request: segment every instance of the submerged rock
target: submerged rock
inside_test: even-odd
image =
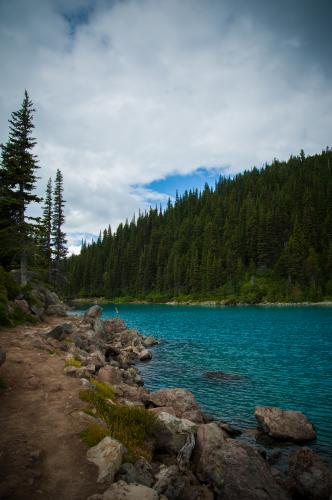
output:
[[[107,482],[105,481],[112,482],[121,465],[122,459],[126,449],[122,443],[112,438],[107,436],[95,446],[89,449],[87,453],[87,460],[91,463],[95,464],[98,468],[98,483]]]
[[[236,380],[240,380],[244,378],[242,375],[235,373],[228,373],[221,371],[208,371],[204,373],[204,377],[212,379],[216,379],[228,381]]]
[[[261,406],[255,408],[255,416],[258,422],[258,426],[272,438],[282,440],[289,440],[295,442],[303,442],[312,440],[316,438],[316,432],[313,426],[302,412],[294,411],[288,411],[275,407],[265,407]]]
[[[328,500],[332,491],[332,481],[331,470],[327,464],[314,452],[310,449],[306,447],[292,453],[289,457],[289,475],[290,491],[295,498],[317,500]]]

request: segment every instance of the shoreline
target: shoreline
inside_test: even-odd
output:
[[[87,298],[80,298],[70,299],[69,303],[75,306],[82,305],[96,304],[100,305],[111,304],[121,305],[125,304],[140,305],[158,305],[181,306],[219,307],[311,307],[315,306],[322,307],[332,307],[332,300],[327,300],[315,302],[306,301],[302,302],[270,302],[248,303],[236,302],[232,303],[228,303],[227,300],[221,301],[214,300],[198,301],[190,300],[192,301],[187,301],[171,300],[162,302],[158,301],[140,300],[139,299],[127,300],[122,302],[116,299],[101,297],[91,297]]]

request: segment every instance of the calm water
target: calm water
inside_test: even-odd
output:
[[[229,307],[225,308],[155,305],[119,305],[119,314],[131,328],[135,328],[145,335],[152,335],[162,340],[161,345],[155,347],[153,360],[139,365],[147,388],[152,390],[164,387],[183,387],[192,391],[205,411],[215,416],[243,427],[255,427],[254,409],[256,405],[269,405],[303,411],[314,424],[318,433],[317,448],[332,462],[332,307]],[[206,378],[203,373],[214,370],[241,375],[239,379],[226,381]],[[114,305],[104,305],[103,319],[116,315]]]

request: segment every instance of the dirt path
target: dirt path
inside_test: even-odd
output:
[[[86,447],[80,440],[78,433],[85,425],[77,416],[77,411],[84,407],[78,396],[81,381],[63,374],[64,361],[64,353],[50,353],[37,347],[39,334],[48,329],[50,325],[44,323],[36,326],[26,326],[0,331],[0,344],[7,354],[7,359],[0,369],[0,374],[6,383],[6,388],[0,395],[0,497],[13,499],[84,500],[91,494],[98,492],[96,468],[86,462]],[[54,325],[65,321],[59,318],[54,318],[48,322]]]

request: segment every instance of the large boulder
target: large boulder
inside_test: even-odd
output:
[[[198,479],[209,484],[214,491],[217,499],[228,500],[284,500],[289,499],[288,495],[276,482],[268,465],[254,448],[246,444],[225,437],[222,430],[214,423],[201,425],[198,430],[193,458]]]
[[[123,380],[122,374],[120,370],[121,369],[108,365],[107,365],[99,369],[99,371],[97,377],[99,381],[114,385],[122,384]]]
[[[107,436],[95,446],[89,449],[87,453],[87,460],[98,467],[98,483],[108,482],[112,482],[121,465],[123,456],[126,451],[126,448],[119,441]]]
[[[128,484],[125,482],[120,480],[115,483],[102,495],[97,497],[103,500],[161,500],[156,490],[140,484]]]
[[[197,433],[198,425],[186,419],[182,419],[165,412],[161,412],[158,416],[158,420],[161,425],[159,426],[155,437],[156,439],[156,448],[165,450],[172,453],[179,453],[186,443],[188,433]]]
[[[312,450],[306,447],[304,447],[291,454],[289,457],[289,476],[290,490],[294,498],[300,499],[323,500],[328,500],[332,491],[332,482],[331,471],[328,465]]]
[[[111,336],[124,330],[127,328],[123,320],[119,318],[111,318],[104,321],[105,331],[107,335],[111,337]]]
[[[161,389],[151,393],[148,400],[157,407],[164,406],[173,407],[177,417],[182,418],[186,418],[196,423],[203,423],[203,415],[197,402],[194,396],[190,391],[180,388],[174,388],[170,389]]]
[[[280,440],[289,440],[295,442],[304,442],[312,440],[316,438],[316,432],[313,426],[302,412],[294,411],[288,411],[275,407],[260,406],[255,408],[255,416],[258,422],[258,426],[271,437]]]
[[[53,328],[44,334],[48,337],[52,338],[56,340],[63,340],[67,335],[72,333],[73,329],[73,327],[71,323],[65,323],[58,325]]]
[[[117,475],[117,480],[123,480],[130,484],[131,483],[135,483],[142,484],[146,486],[151,487],[154,482],[154,478],[151,465],[142,457],[140,457],[135,464],[130,463],[126,463],[122,464]]]
[[[160,495],[163,494],[170,500],[175,500],[179,498],[186,485],[185,480],[182,474],[177,466],[173,465],[169,466],[161,465],[159,472],[155,475],[157,480],[154,486],[154,488]]]
[[[102,312],[102,308],[98,305],[94,305],[87,309],[84,314],[84,318],[88,320],[92,319],[95,320],[96,318],[100,318]]]

